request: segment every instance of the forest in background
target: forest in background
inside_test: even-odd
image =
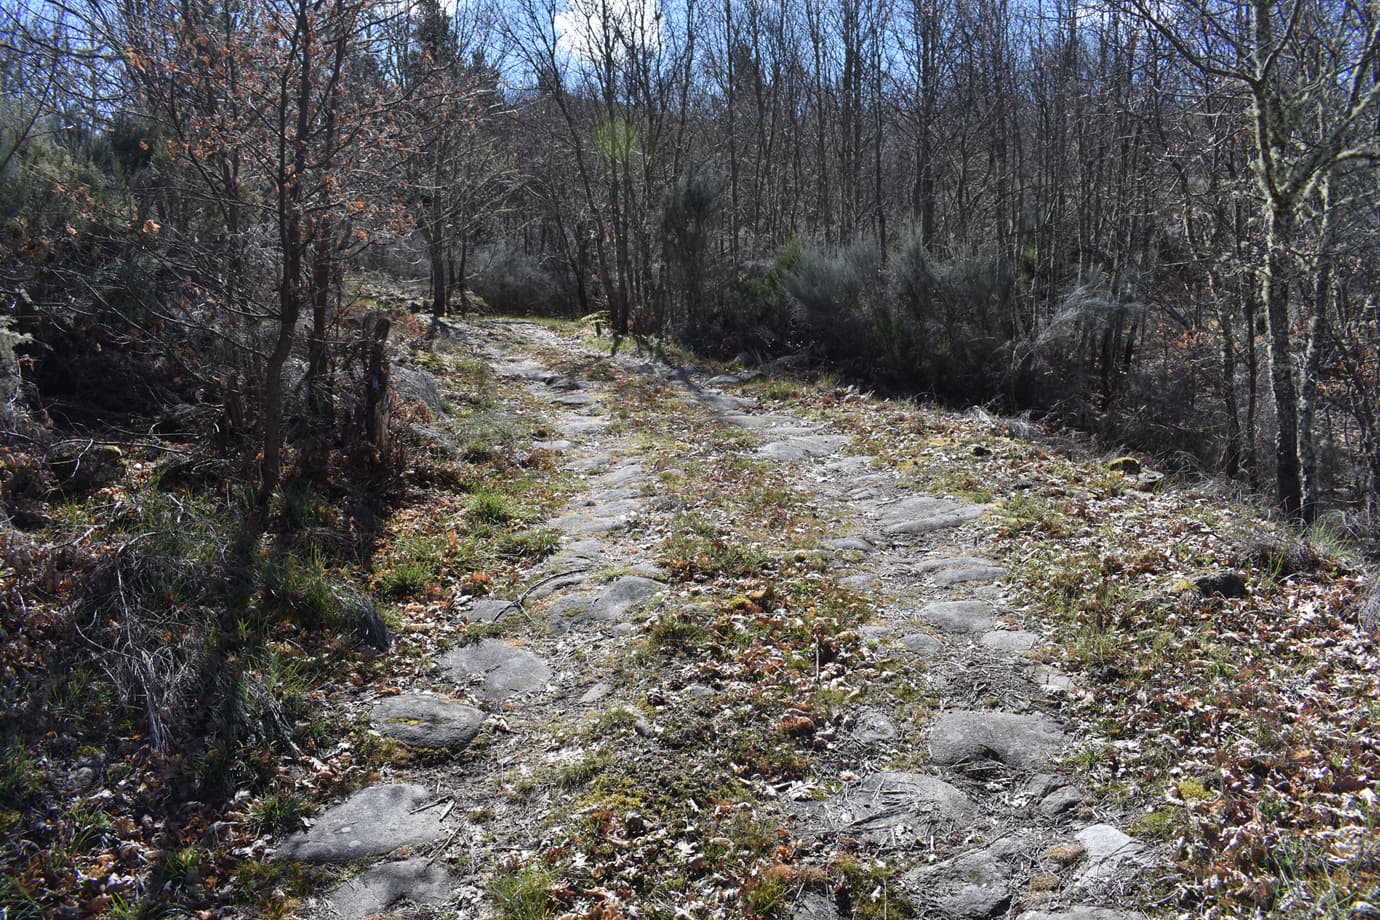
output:
[[[712,355],[815,360],[885,389],[1052,419],[1190,467],[1224,473],[1271,494],[1286,515],[1308,522],[1330,507],[1364,533],[1380,496],[1380,336],[1376,298],[1376,158],[1380,153],[1380,11],[1372,1],[1010,3],[1005,0],[814,0],[792,5],[751,0],[519,0],[457,7],[353,0],[130,0],[67,4],[6,0],[0,39],[6,353],[7,430],[18,430],[25,385],[60,399],[66,387],[96,386],[115,409],[215,413],[221,443],[251,458],[265,495],[278,484],[284,430],[319,453],[334,436],[330,392],[355,338],[348,273],[366,270],[430,280],[432,311],[470,308],[583,315],[602,310],[616,335],[671,336]],[[305,361],[310,404],[283,419],[283,371]],[[111,391],[109,370],[122,361],[145,393]]]
[[[1174,707],[1189,666],[1207,668],[1204,699],[1274,724],[1288,708],[1237,687],[1256,680],[1282,699],[1309,683],[1311,720],[1337,737],[1296,748],[1289,770],[1335,772],[1339,797],[1375,773],[1361,762],[1371,705],[1352,621],[1373,632],[1377,604],[1340,532],[1373,557],[1380,489],[1380,209],[1380,6],[1373,0],[1006,2],[1002,0],[676,0],[514,0],[444,6],[437,0],[0,0],[0,914],[151,916],[175,888],[199,905],[223,896],[189,878],[236,878],[236,901],[290,903],[303,882],[283,867],[201,838],[249,844],[297,829],[310,809],[285,762],[311,766],[316,799],[356,787],[379,754],[366,728],[322,717],[330,686],[383,680],[390,639],[415,658],[412,614],[517,585],[560,541],[542,523],[563,499],[551,456],[529,446],[549,436],[504,405],[520,388],[497,383],[449,313],[582,317],[623,344],[712,358],[714,369],[810,375],[1074,429],[1263,498],[1304,538],[1279,540],[1255,517],[1246,529],[1269,546],[1212,559],[1261,574],[1244,628],[1214,600],[1176,593],[1168,610],[1210,634],[1212,652],[1182,661],[1183,636],[1145,629],[1163,600],[1126,589],[1125,578],[1165,574],[1127,546],[1081,545],[1038,578],[1067,616],[1087,619],[1097,680],[1138,694],[1162,679]],[[1218,816],[1236,834],[1229,860],[1215,843],[1194,851],[1207,880],[1294,872],[1274,830],[1327,824],[1335,817],[1302,794],[1288,808]],[[1022,493],[1031,546],[1079,544],[1086,532]],[[869,401],[878,452],[905,456],[926,433]],[[1270,663],[1216,685],[1242,631]],[[1143,540],[1179,554],[1190,521],[1170,520]],[[1362,850],[1342,888],[1368,891],[1373,858]],[[929,486],[942,491],[965,481],[956,453]],[[1303,871],[1334,885],[1336,863],[1310,855]],[[1013,419],[982,430],[1035,431]],[[990,496],[1008,483],[967,481]]]

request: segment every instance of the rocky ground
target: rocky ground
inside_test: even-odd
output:
[[[450,327],[439,349],[481,357],[500,381],[526,392],[513,411],[536,413],[531,451],[549,455],[564,484],[565,506],[534,525],[553,533],[549,556],[501,584],[479,577],[450,605],[433,652],[398,664],[399,679],[365,686],[336,704],[419,756],[396,758],[377,782],[325,807],[304,830],[274,841],[273,859],[337,867],[316,874],[321,890],[292,909],[310,916],[613,917],[933,917],[1119,920],[1154,908],[1168,854],[1152,840],[1130,836],[1126,801],[1105,801],[1075,778],[1079,757],[1103,747],[1065,714],[1089,690],[1050,664],[1050,637],[1030,615],[1032,588],[990,544],[997,494],[960,497],[873,449],[878,442],[903,452],[916,430],[847,431],[817,413],[784,414],[761,383],[730,375],[709,377],[638,356],[599,357],[569,336],[529,322]]]

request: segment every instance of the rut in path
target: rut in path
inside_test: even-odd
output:
[[[576,345],[535,323],[492,323],[459,330],[501,378],[528,389],[547,419],[534,449],[552,452],[578,485],[565,509],[544,524],[560,532],[560,545],[511,597],[475,599],[454,614],[489,626],[480,641],[447,649],[420,685],[370,704],[375,728],[409,745],[458,752],[484,738],[459,764],[432,758],[323,811],[309,830],[280,842],[278,858],[345,866],[341,879],[309,905],[315,916],[631,916],[934,917],[1127,918],[1155,854],[1101,817],[1107,810],[1068,780],[1060,762],[1085,744],[1060,720],[1060,701],[1079,689],[1032,654],[1045,640],[1018,622],[1022,588],[975,543],[984,506],[925,494],[816,419],[771,412],[739,391],[740,378],[699,375],[631,358],[593,360]]]

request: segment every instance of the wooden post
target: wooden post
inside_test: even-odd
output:
[[[390,368],[385,345],[392,325],[386,315],[378,311],[370,311],[363,319],[361,328],[365,373],[363,408],[364,416],[364,433],[367,442],[381,454],[387,447],[390,407],[389,388]]]

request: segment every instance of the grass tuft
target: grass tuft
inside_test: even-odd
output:
[[[262,836],[294,832],[301,829],[304,818],[311,812],[306,799],[295,791],[279,789],[262,796],[251,804],[246,817],[249,828],[257,835]]]
[[[672,526],[672,532],[661,547],[661,560],[672,574],[687,580],[707,580],[717,578],[740,578],[762,573],[770,559],[759,545],[742,543],[732,535],[722,531],[710,521],[688,514],[677,516]]]
[[[492,525],[500,525],[516,520],[520,517],[512,499],[504,494],[488,490],[475,493],[468,503],[467,510],[472,520],[478,523]]]
[[[552,883],[551,875],[540,867],[529,866],[497,877],[491,881],[488,887],[488,894],[494,905],[498,920],[544,920],[554,915],[554,904],[549,890]]]

